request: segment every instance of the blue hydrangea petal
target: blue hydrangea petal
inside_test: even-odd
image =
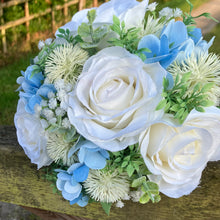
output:
[[[56,184],[58,190],[62,191],[64,188],[65,182],[67,182],[60,179],[57,179]]]
[[[190,37],[194,42],[196,45],[202,37],[202,33],[200,28],[194,28],[193,31],[189,32]]]
[[[99,153],[100,151],[100,153],[104,158],[109,159],[109,154],[107,150],[101,149],[100,149]]]
[[[81,164],[82,162],[83,164],[85,157],[85,156],[87,152],[86,148],[83,147],[82,149],[81,147],[78,153],[78,158]]]
[[[89,172],[89,168],[85,165],[82,166],[73,171],[73,174],[75,181],[80,182],[81,182],[85,181],[88,177]]]
[[[37,87],[36,87],[32,84],[26,80],[22,83],[22,88],[24,91],[24,92],[32,94],[36,94],[36,93],[38,89]]]
[[[87,154],[86,155],[84,159],[84,163],[87,164],[85,165],[92,169],[103,169],[106,165],[106,159],[98,152],[90,152]]]
[[[55,172],[60,172],[67,173],[67,171],[60,169],[54,169]]]
[[[70,205],[72,205],[78,202],[82,197],[82,192],[77,199],[76,197],[74,200],[70,201]]]
[[[173,52],[169,54],[170,55],[165,58],[167,59],[162,59],[160,62],[161,66],[166,69],[170,64],[174,61],[178,54],[178,50],[174,51]]]
[[[165,55],[169,53],[169,44],[168,39],[166,35],[162,35],[160,41],[160,55]]]
[[[70,181],[66,181],[64,187],[64,191],[68,192],[66,193],[77,195],[76,197],[78,197],[80,193],[82,188],[81,184],[78,183],[78,184],[74,186],[72,185],[71,185]]]
[[[74,176],[72,174],[70,182],[72,186],[76,186],[78,183],[74,178]]]
[[[80,207],[84,207],[88,204],[89,198],[88,196],[83,196],[79,201],[78,199],[77,203]]]
[[[62,194],[63,198],[67,200],[71,201],[75,199],[80,195],[81,191],[81,190],[76,193],[72,194],[74,193],[69,193],[64,190],[63,189]]]
[[[147,58],[151,58],[156,56],[159,55],[160,49],[160,41],[155,35],[149,34],[151,35],[147,35],[143,37],[140,41],[138,45],[138,49],[147,48],[150,50],[152,51],[150,52],[143,52]]]
[[[76,164],[72,164],[68,169],[67,172],[70,174],[72,174],[74,170],[81,166],[83,164],[79,163],[74,163]]]
[[[42,82],[44,79],[44,77],[40,71],[39,73],[35,73],[32,77],[32,75],[29,75],[27,79],[31,82],[37,87],[40,87],[42,83]]]
[[[66,173],[60,172],[62,173],[58,173],[57,175],[58,179],[60,179],[64,181],[70,181],[71,177],[72,176]]]
[[[49,92],[56,92],[56,91],[55,87],[51,84],[45,84],[43,85],[38,89],[37,94],[38,95],[42,96],[46,98],[48,98],[48,96],[47,96]]]

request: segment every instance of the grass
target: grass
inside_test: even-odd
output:
[[[35,54],[29,52],[14,62],[10,64],[0,68],[0,83],[1,87],[0,92],[0,125],[11,125],[13,124],[14,112],[15,114],[18,98],[18,92],[15,92],[18,87],[18,85],[16,82],[17,77],[21,75],[20,71],[26,69],[29,64],[30,66],[30,60],[31,56],[33,58]]]
[[[19,87],[15,80],[21,75],[19,71],[24,70],[30,65],[30,58],[33,58],[37,53],[36,43],[30,52],[22,54],[14,53],[13,56],[5,57],[0,56],[0,83],[1,87],[0,92],[0,125],[13,125],[13,120],[16,109],[18,98],[18,92],[14,91]],[[212,32],[206,35],[205,38],[206,40],[210,40],[212,36],[216,36],[214,43],[215,44],[211,47],[210,51],[220,54],[220,25],[217,25],[212,31]],[[177,0],[174,5],[172,5],[174,1],[166,4],[171,7],[175,7],[176,4],[184,10],[184,7],[188,7],[183,0]],[[191,2],[199,2],[195,0]],[[194,7],[198,6],[196,3]]]

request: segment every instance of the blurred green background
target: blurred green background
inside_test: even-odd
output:
[[[6,55],[0,52],[0,86],[1,84],[0,93],[0,125],[13,125],[13,120],[16,109],[18,98],[18,92],[14,92],[18,87],[16,80],[19,75],[20,77],[20,71],[25,70],[30,63],[30,59],[35,57],[38,52],[37,44],[39,40],[39,37],[41,37],[45,40],[48,36],[52,36],[49,30],[51,29],[51,18],[48,16],[44,16],[44,17],[36,19],[30,22],[31,42],[27,47],[22,45],[26,45],[24,40],[26,32],[25,25],[21,25],[15,28],[11,28],[11,29],[7,31],[7,43],[11,46],[8,46],[9,51]],[[40,0],[34,0],[30,2],[30,13],[36,13],[40,11],[43,11],[49,6],[63,3],[63,0],[48,1]],[[24,16],[24,11],[21,5],[16,5],[18,6],[11,7],[4,10],[3,16],[4,22],[15,20]],[[164,0],[159,0],[159,9],[167,6],[173,8],[178,7],[185,11],[189,11],[189,7],[184,0],[170,0],[172,1]],[[217,53],[220,53],[220,25],[217,25],[210,33],[203,37],[207,40],[211,39],[212,36],[216,36],[215,42],[210,51]],[[208,0],[192,0],[191,2],[193,3],[195,8],[207,1]],[[72,16],[77,10],[77,6],[69,7],[69,21]],[[62,18],[62,11],[58,11],[55,16],[58,23],[63,23]],[[93,0],[87,1],[87,5],[91,5],[92,1]],[[101,4],[105,0],[99,1]],[[0,43],[0,49],[2,46]]]

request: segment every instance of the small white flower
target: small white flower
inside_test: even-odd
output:
[[[144,193],[140,190],[136,190],[138,191],[130,191],[130,193],[129,193],[131,198],[133,202],[139,202],[140,199],[143,194]]]
[[[50,45],[52,43],[53,39],[51,38],[49,38],[45,40],[45,44],[48,45]]]
[[[48,120],[43,119],[39,120],[41,121],[42,126],[45,131],[46,129],[46,127],[47,129],[49,125],[47,121]]]
[[[44,84],[50,84],[50,82],[48,78],[46,77],[44,80]]]
[[[130,196],[128,194],[126,195],[121,199],[126,200],[130,200]]]
[[[33,60],[34,61],[34,65],[35,64],[39,62],[39,59],[37,55]]]
[[[49,121],[50,124],[54,124],[58,121],[57,120],[54,116],[54,118],[51,118]]]
[[[56,98],[52,98],[49,100],[49,104],[48,105],[50,109],[55,109],[57,106],[57,102]]]
[[[58,107],[57,109],[56,107],[55,114],[58,116],[64,116],[66,112],[63,108]]]
[[[178,18],[176,17],[181,17],[182,16],[182,12],[181,9],[177,8],[173,10],[173,17]]]
[[[40,40],[38,44],[38,47],[40,51],[45,45],[44,41]]]
[[[53,111],[47,108],[46,108],[42,110],[42,114],[45,116],[48,121],[54,117],[54,115]]]
[[[60,106],[65,112],[67,111],[68,107],[68,105],[66,101],[64,100],[65,101],[61,101]]]
[[[168,7],[166,7],[162,9],[159,13],[159,17],[164,17],[162,16],[166,17],[167,20],[173,16],[173,9]]]
[[[48,106],[48,101],[44,99],[43,100],[42,98],[41,103],[40,105],[44,107],[47,106]]]
[[[71,127],[71,125],[69,120],[66,116],[66,118],[64,118],[62,122],[62,126],[67,129],[70,129]]]
[[[67,95],[66,91],[63,89],[61,91],[60,89],[57,93],[57,99],[61,101],[64,100],[65,100],[65,99]]]
[[[34,110],[36,115],[40,115],[42,108],[42,106],[38,104],[37,103],[34,107]]]
[[[65,87],[65,91],[68,93],[69,92],[73,89],[73,85],[71,83],[67,83]]]
[[[63,79],[58,79],[54,81],[54,86],[57,91],[65,89],[65,83]]]
[[[124,203],[121,201],[117,201],[116,203],[116,207],[119,208],[123,208],[124,207]]]
[[[48,96],[49,99],[51,99],[55,97],[55,94],[51,91],[50,91],[47,96]]]
[[[158,3],[155,2],[148,5],[148,10],[153,11],[155,11],[158,4]]]

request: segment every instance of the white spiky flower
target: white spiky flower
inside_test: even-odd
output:
[[[57,162],[60,160],[62,160],[63,164],[69,166],[76,162],[76,158],[73,156],[69,158],[68,157],[68,153],[70,149],[73,145],[73,143],[64,141],[63,135],[60,134],[55,132],[48,132],[47,135],[48,139],[47,144],[47,151],[50,158]]]
[[[151,11],[155,11],[158,4],[159,3],[154,2],[148,5],[148,10]]]
[[[181,62],[176,61],[171,64],[168,69],[168,73],[169,71],[174,77],[175,78],[177,74],[178,74],[182,75],[186,73],[191,72],[190,79],[189,78],[190,86],[188,90],[188,94],[192,94],[194,86],[198,83],[201,83],[201,87],[207,84],[208,83],[214,83],[213,87],[212,88],[209,92],[207,92],[208,95],[210,100],[212,101],[217,105],[219,105],[220,89],[220,61],[219,57],[215,54],[211,53],[209,54],[205,52],[195,53],[194,52],[183,61]]]
[[[140,32],[141,37],[151,34],[153,34],[159,37],[160,34],[163,28],[165,23],[161,22],[160,19],[154,19],[153,16],[149,15],[147,19],[146,23]]]
[[[87,52],[79,47],[78,45],[74,46],[70,44],[66,44],[58,46],[57,46],[49,56],[45,64],[45,72],[50,82],[53,83],[55,80],[62,79],[67,83],[73,83],[75,82],[82,71],[83,66],[85,62],[88,58],[89,57]]]
[[[129,193],[129,179],[127,173],[124,173],[120,174],[116,171],[93,170],[90,170],[87,180],[84,182],[84,186],[86,191],[91,197],[97,201],[111,203],[119,201]]]

